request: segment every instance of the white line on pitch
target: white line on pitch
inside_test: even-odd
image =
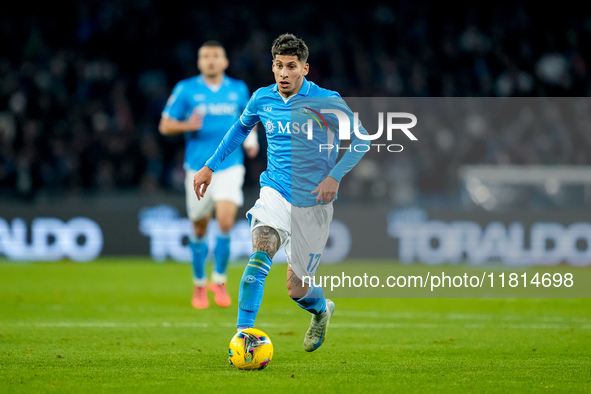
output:
[[[1,322],[0,327],[29,328],[155,328],[159,327],[168,328],[235,328],[235,323],[213,323],[191,322],[145,322],[137,323],[129,322],[125,323],[117,322],[32,322],[28,323],[22,322],[15,322],[13,323]],[[521,329],[552,329],[556,330],[573,328],[583,330],[591,330],[591,324],[576,325],[575,328],[568,324],[551,324],[537,323],[529,324],[525,323],[521,324],[493,324],[473,323],[469,324],[421,323],[399,323],[335,323],[331,324],[331,328],[351,328],[362,329],[371,328],[375,329],[404,328],[411,328],[434,329],[446,327],[460,327],[473,329],[486,328]],[[286,326],[284,324],[266,323],[261,323],[256,326],[273,328]]]
[[[576,323],[591,324],[591,319],[583,317],[571,316],[539,316],[491,314],[473,313],[448,313],[426,312],[398,312],[356,311],[338,311],[339,315],[351,317],[362,317],[388,319],[407,319],[426,318],[450,320],[470,320],[487,321],[498,320],[518,322],[521,321],[525,322],[533,320],[539,322]]]

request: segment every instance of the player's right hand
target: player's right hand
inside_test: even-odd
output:
[[[199,201],[204,195],[212,179],[213,170],[206,166],[205,166],[195,174],[193,182],[194,190],[196,195]]]
[[[189,130],[193,131],[197,131],[201,129],[203,125],[203,119],[201,115],[199,114],[197,110],[194,110],[188,120],[187,118],[186,124]]]

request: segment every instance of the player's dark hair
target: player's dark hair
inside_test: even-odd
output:
[[[208,40],[201,45],[197,52],[197,56],[199,57],[200,50],[205,47],[217,47],[222,49],[224,53],[224,56],[226,56],[226,52],[224,47],[219,41],[215,40]]]
[[[215,40],[208,40],[202,44],[200,48],[207,47],[219,47],[223,49],[224,49],[224,47],[219,41]]]
[[[276,38],[272,46],[272,55],[274,60],[277,55],[292,56],[297,56],[299,61],[303,63],[306,63],[309,55],[309,51],[307,46],[303,40],[299,38],[292,34],[287,33],[283,34]]]

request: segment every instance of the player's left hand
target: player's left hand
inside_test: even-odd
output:
[[[339,182],[335,179],[329,176],[321,182],[311,193],[314,194],[318,193],[316,200],[317,203],[326,203],[330,202],[334,200],[338,191],[339,186]]]

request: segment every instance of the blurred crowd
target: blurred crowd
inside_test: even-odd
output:
[[[450,7],[446,4],[402,1],[396,3],[368,1],[338,8],[321,4],[281,7],[274,3],[257,6],[228,2],[222,7],[214,3],[172,7],[169,2],[144,0],[119,1],[109,0],[79,2],[71,0],[58,7],[52,3],[41,4],[34,11],[23,5],[0,10],[0,160],[0,188],[2,195],[33,199],[38,193],[136,191],[151,193],[162,190],[183,190],[183,137],[162,137],[156,130],[161,112],[175,82],[196,74],[196,50],[203,41],[214,38],[225,44],[230,61],[229,76],[245,80],[251,91],[272,83],[270,46],[275,36],[288,31],[305,39],[311,51],[309,79],[346,97],[583,97],[591,95],[591,13],[561,6],[549,11],[519,3]],[[576,130],[562,125],[540,129],[528,127],[516,137],[512,128],[496,133],[491,129],[465,134],[465,129],[434,129],[404,157],[368,155],[365,163],[348,177],[342,191],[345,198],[359,196],[387,201],[401,194],[397,184],[402,173],[411,196],[435,196],[443,200],[454,195],[457,184],[456,168],[463,164],[591,164],[591,129],[583,120]],[[257,158],[247,161],[246,191],[258,190],[258,175],[266,167],[265,140],[261,134],[262,151]],[[372,181],[367,188],[358,186],[368,180]]]

